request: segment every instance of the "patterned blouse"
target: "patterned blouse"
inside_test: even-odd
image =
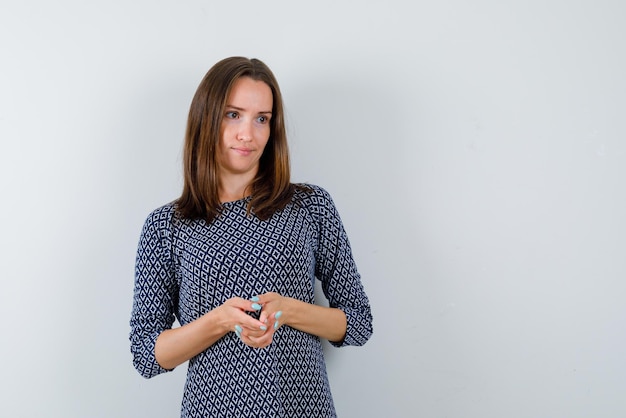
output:
[[[140,374],[147,378],[166,372],[155,360],[155,342],[160,333],[172,327],[175,319],[183,326],[234,297],[249,298],[267,292],[274,292],[313,304],[315,278],[319,279],[330,306],[343,310],[347,318],[347,331],[344,341],[332,344],[339,347],[364,344],[372,334],[372,314],[352,254],[348,238],[330,195],[319,186],[307,185],[311,191],[297,191],[291,203],[265,221],[246,213],[249,198],[223,204],[223,212],[210,223],[178,217],[175,202],[158,208],[149,215],[142,230],[137,255],[130,339],[134,365]],[[181,411],[181,417],[336,417],[328,380],[320,338],[283,325],[276,332],[270,345],[262,349],[248,347],[232,332],[189,361]]]

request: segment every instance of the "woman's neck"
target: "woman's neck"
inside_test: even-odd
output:
[[[230,176],[224,177],[224,176],[220,179],[219,192],[219,197],[221,202],[226,202],[235,201],[246,197],[250,195],[252,191],[252,178],[245,178],[242,176]]]

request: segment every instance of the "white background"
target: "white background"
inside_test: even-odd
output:
[[[1,1],[0,10],[0,176],[1,193],[0,312],[2,319],[0,417],[176,417],[186,368],[145,381],[132,368],[128,339],[135,249],[142,224],[149,211],[177,197],[181,189],[181,151],[186,115],[194,91],[209,66],[232,54],[261,58],[276,72],[286,101],[294,180],[316,183],[330,190],[344,220],[375,316],[375,335],[364,348],[327,349],[328,368],[340,417],[456,417],[460,418],[543,417],[626,417],[626,186],[626,3],[617,0],[439,1],[236,1]]]

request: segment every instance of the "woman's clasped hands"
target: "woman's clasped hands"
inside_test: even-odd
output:
[[[234,332],[240,338],[242,342],[251,347],[256,348],[264,348],[268,346],[272,343],[274,334],[284,323],[284,310],[287,306],[289,298],[286,298],[277,293],[271,292],[252,297],[248,300],[237,297],[227,300],[222,307],[226,314],[226,323],[229,330]],[[248,312],[258,313],[258,319],[248,314]]]

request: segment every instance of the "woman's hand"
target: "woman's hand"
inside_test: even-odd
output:
[[[284,322],[283,314],[285,309],[288,309],[290,298],[284,297],[277,293],[273,292],[269,292],[251,299],[261,305],[262,309],[260,317],[260,321],[266,323],[269,331],[270,327],[274,331],[278,329]]]
[[[262,306],[260,320],[267,325],[267,332],[275,332],[283,325],[287,325],[297,330],[335,342],[339,342],[344,339],[347,328],[347,317],[341,309],[320,306],[302,301],[294,298],[286,297],[274,292],[269,292],[250,299]]]
[[[260,336],[266,333],[267,327],[264,323],[247,314],[247,312],[257,312],[261,310],[262,306],[258,303],[238,297],[235,297],[228,300],[216,309],[220,317],[220,321],[226,332],[231,331],[236,332],[238,335],[242,334],[256,336]]]
[[[268,346],[272,343],[274,332],[279,328],[280,324],[279,320],[282,315],[281,311],[275,309],[280,309],[285,298],[276,293],[267,293],[252,298],[248,303],[257,311],[261,312],[259,320],[263,325],[257,328],[253,328],[235,325],[235,332],[245,344],[255,348],[263,348]]]
[[[272,343],[274,333],[283,325],[287,325],[293,328],[331,341],[338,342],[342,341],[345,336],[347,325],[347,319],[345,314],[341,309],[324,307],[304,302],[294,298],[286,297],[274,292],[270,292],[254,297],[247,301],[248,306],[262,309],[258,320],[265,327],[246,327],[242,325],[235,331],[245,344],[257,348],[263,348]]]
[[[236,332],[237,334],[264,335],[268,327],[262,322],[247,313],[261,310],[261,305],[242,298],[231,298],[218,307],[206,313],[199,318],[180,327],[166,330],[161,333],[157,339],[155,346],[155,356],[158,363],[165,369],[172,369],[202,352],[230,332]],[[249,342],[250,346],[260,346],[262,342]]]

